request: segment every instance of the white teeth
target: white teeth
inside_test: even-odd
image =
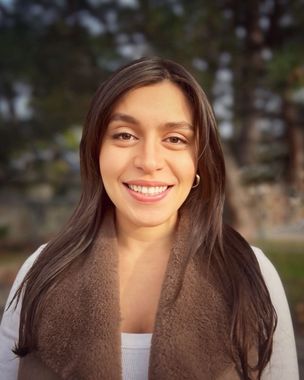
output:
[[[145,195],[152,196],[157,195],[167,190],[168,186],[144,186],[132,185],[128,184],[128,187],[132,190],[136,192],[141,193]]]

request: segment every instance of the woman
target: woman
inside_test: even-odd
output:
[[[9,307],[2,320],[3,347],[0,362],[7,379],[30,379],[158,379],[297,379],[297,367],[292,326],[284,292],[276,272],[260,250],[251,248],[241,236],[222,221],[224,197],[225,171],[223,157],[213,113],[205,94],[192,76],[181,65],[159,58],[142,58],[118,70],[97,90],[88,113],[80,146],[81,168],[83,191],[79,204],[67,225],[56,237],[31,256],[19,273],[8,300]],[[16,342],[14,352],[21,359],[7,360],[14,357],[10,352]],[[17,330],[20,304],[22,303],[19,334]]]

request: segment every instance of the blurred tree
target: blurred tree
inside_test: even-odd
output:
[[[272,20],[270,39],[273,47],[273,56],[268,65],[268,84],[273,91],[281,97],[282,102],[281,109],[285,130],[284,138],[287,144],[288,150],[288,154],[285,161],[285,176],[292,190],[300,194],[304,192],[304,52],[302,47],[304,44],[304,15],[303,11],[304,1],[296,0],[288,2],[276,1],[276,6],[278,18]]]
[[[208,93],[209,97],[213,97],[212,89],[214,85],[216,72],[219,66],[219,58],[223,49],[223,36],[229,33],[229,24],[225,12],[225,0],[208,1],[203,4],[198,0],[187,1],[183,0],[139,0],[135,9],[128,7],[118,7],[119,34],[122,45],[128,44],[132,46],[138,45],[138,40],[145,44],[144,53],[158,55],[176,60],[190,69]],[[130,50],[130,59],[135,51]]]
[[[234,149],[238,160],[241,165],[246,165],[256,163],[256,148],[259,137],[259,132],[257,126],[259,114],[256,105],[258,95],[257,90],[261,85],[261,79],[264,72],[264,62],[262,56],[262,50],[264,46],[264,34],[260,24],[261,17],[260,8],[262,1],[258,0],[243,1],[239,0],[232,0],[230,3],[230,9],[233,14],[235,35],[232,42],[232,69],[234,73],[234,94],[235,140]]]
[[[303,89],[303,51],[301,47],[304,43],[303,16],[303,0],[253,0],[246,2],[232,0],[227,3],[227,7],[233,15],[235,36],[231,40],[231,54],[233,58],[231,67],[234,79],[234,138],[232,142],[232,148],[235,153],[239,163],[247,167],[246,176],[254,181],[278,180],[288,176],[291,185],[298,190],[303,189],[303,153],[304,149],[303,136],[303,98],[295,100],[296,90],[300,94]]]
[[[0,178],[9,178],[9,162],[16,153],[24,149],[39,150],[41,146],[55,146],[58,133],[81,123],[90,98],[100,81],[120,64],[143,55],[155,54],[174,59],[188,67],[200,81],[215,105],[220,120],[228,121],[230,132],[226,140],[230,148],[229,154],[244,166],[248,181],[276,180],[283,177],[282,172],[289,173],[289,181],[293,184],[301,182],[303,161],[302,152],[303,101],[296,100],[303,89],[303,0],[218,0],[202,2],[198,0],[134,0],[98,1],[88,0],[50,1],[16,0],[9,3],[0,3],[0,136],[1,146]],[[230,78],[229,87],[222,78],[226,76]],[[228,104],[222,112],[224,101]]]
[[[116,57],[114,40],[111,33],[104,32],[97,36],[86,27],[89,15],[84,13],[87,7],[93,13],[92,5],[87,2],[67,1],[63,2],[43,1],[39,2],[28,0],[17,0],[8,7],[1,5],[0,30],[0,54],[1,58],[0,67],[0,99],[2,105],[0,135],[1,146],[0,169],[0,176],[4,179],[10,176],[8,163],[14,155],[24,149],[35,150],[35,146],[41,149],[41,142],[50,146],[57,133],[75,125],[81,124],[88,106],[89,101],[98,84],[112,69],[106,65]],[[20,100],[21,96],[26,96],[27,105],[20,107]],[[96,29],[103,26],[96,22]]]

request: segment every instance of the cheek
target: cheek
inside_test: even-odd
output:
[[[115,187],[113,186],[115,181],[115,171],[113,167],[113,160],[109,159],[107,154],[101,154],[99,158],[99,167],[101,178],[105,192],[106,192],[110,200],[114,203],[115,197],[115,193],[114,191]]]
[[[124,171],[124,167],[126,160],[122,155],[115,152],[111,149],[107,149],[106,147],[102,149],[99,158],[99,167],[101,176],[104,183],[105,184],[118,179]]]
[[[113,161],[112,164],[110,158],[109,160],[110,155],[108,154],[106,150],[103,149],[100,154],[99,157],[99,168],[102,179],[104,183],[107,182],[111,172],[111,167],[113,167]]]
[[[179,176],[182,179],[186,182],[188,182],[192,185],[193,180],[196,173],[196,166],[197,168],[196,162],[193,156],[189,154],[189,156],[182,158],[184,159],[179,159],[176,164],[176,169],[178,170]]]

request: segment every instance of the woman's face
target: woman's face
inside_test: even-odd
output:
[[[100,151],[100,171],[106,192],[116,208],[116,215],[118,223],[127,223],[137,227],[147,227],[162,225],[174,226],[177,216],[177,212],[187,197],[192,187],[196,171],[196,167],[194,131],[192,124],[192,110],[182,91],[174,84],[168,81],[164,81],[157,84],[141,87],[130,91],[123,96],[114,109]]]

